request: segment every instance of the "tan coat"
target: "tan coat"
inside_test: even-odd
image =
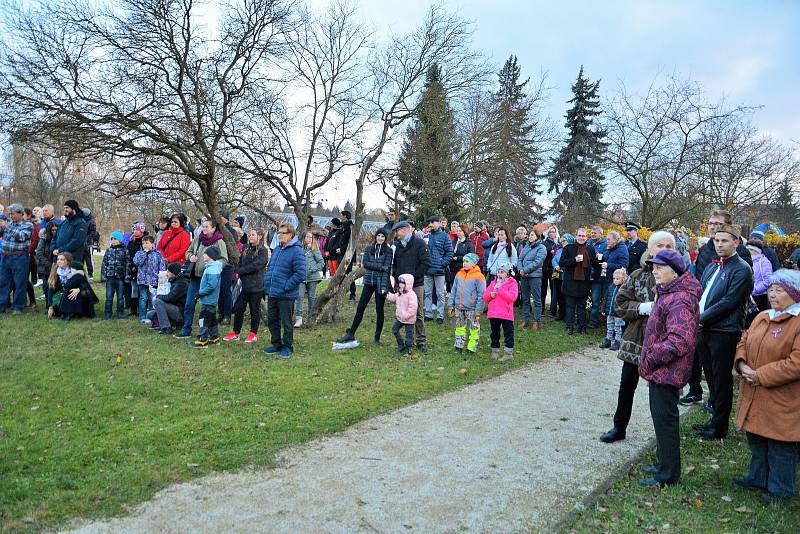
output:
[[[738,428],[767,438],[789,442],[800,442],[800,317],[783,314],[770,322],[768,311],[758,315],[743,336],[737,348],[735,367],[738,371],[739,361],[743,361],[756,371],[761,386],[753,386],[744,380],[741,381],[735,423]]]

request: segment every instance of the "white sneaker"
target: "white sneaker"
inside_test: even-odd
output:
[[[43,280],[41,279],[39,279],[33,287],[41,287],[43,284]]]
[[[298,328],[302,326],[303,322],[303,320],[302,316],[298,316],[294,324],[294,328]]]

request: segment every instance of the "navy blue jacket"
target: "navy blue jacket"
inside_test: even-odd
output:
[[[291,241],[284,246],[276,247],[270,260],[263,281],[264,291],[269,297],[283,299],[297,299],[299,292],[299,284],[306,280],[306,260],[304,251],[297,237],[293,237]]]
[[[431,265],[426,274],[430,276],[443,276],[448,268],[453,256],[453,246],[448,234],[441,230],[430,232],[428,238],[428,248],[430,255]]]
[[[607,248],[603,254],[602,262],[608,263],[605,280],[607,284],[613,282],[613,272],[619,268],[623,268],[627,269],[629,265],[629,254],[628,249],[624,242],[620,241],[615,248],[611,249]]]
[[[84,256],[85,246],[87,238],[87,223],[83,213],[79,210],[75,215],[66,219],[58,226],[58,230],[50,245],[50,255],[55,250],[62,252],[70,252],[73,257],[73,261],[82,261]]]

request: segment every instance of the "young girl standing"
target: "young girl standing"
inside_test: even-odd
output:
[[[483,300],[488,303],[488,311],[487,315],[490,321],[492,358],[501,361],[511,360],[513,356],[514,338],[514,304],[518,295],[518,283],[511,275],[512,268],[510,262],[506,261],[498,265],[496,277],[485,290],[483,294]],[[503,357],[500,357],[500,331],[502,327],[505,346]]]

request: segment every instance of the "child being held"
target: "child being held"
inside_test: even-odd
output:
[[[609,348],[614,351],[619,350],[622,339],[622,329],[625,324],[624,320],[616,315],[615,308],[615,302],[620,289],[627,279],[627,272],[625,268],[619,268],[613,272],[613,283],[607,288],[602,305],[602,309],[606,315],[607,329],[606,339],[598,346],[601,348]]]
[[[396,319],[392,327],[392,331],[398,343],[398,351],[406,356],[410,355],[414,340],[414,324],[415,326],[418,307],[418,301],[416,295],[413,290],[414,279],[413,275],[407,274],[399,275],[397,284],[398,288],[397,293],[389,293],[385,296],[388,301],[396,303]],[[405,342],[400,335],[401,326],[405,328]]]

